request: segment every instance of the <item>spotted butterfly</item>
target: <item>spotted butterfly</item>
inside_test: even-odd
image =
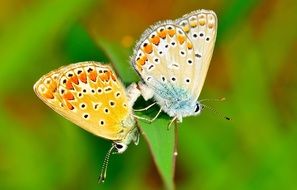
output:
[[[35,84],[33,88],[37,96],[46,104],[55,111],[67,119],[89,132],[97,136],[113,141],[112,146],[108,153],[104,162],[102,172],[98,181],[105,181],[107,165],[110,153],[115,149],[117,153],[123,153],[127,148],[128,144],[132,141],[136,144],[138,143],[139,135],[138,129],[135,125],[135,120],[133,114],[132,107],[135,100],[134,96],[138,91],[131,90],[132,88],[126,90],[122,84],[117,78],[110,66],[101,64],[96,62],[82,62],[61,67],[41,77]]]
[[[217,30],[217,18],[215,12],[208,10],[197,10],[185,15],[177,20],[169,20],[157,23],[149,28],[144,32],[134,48],[134,52],[131,58],[131,62],[135,70],[143,80],[138,85],[145,100],[152,98],[160,105],[160,109],[155,119],[162,110],[167,113],[170,117],[173,117],[172,121],[177,120],[181,122],[183,117],[195,115],[199,114],[204,105],[197,101],[204,83],[212,55],[215,43]]]

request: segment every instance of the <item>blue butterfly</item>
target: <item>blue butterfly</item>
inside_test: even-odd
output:
[[[157,23],[149,28],[143,33],[134,50],[134,54],[131,58],[131,62],[134,68],[143,80],[137,84],[141,94],[145,100],[152,98],[157,102],[144,109],[148,109],[156,103],[161,107],[156,117],[151,120],[152,122],[163,111],[173,118],[170,124],[176,120],[181,122],[183,117],[196,115],[199,114],[204,106],[197,100],[201,92],[207,73],[211,59],[215,43],[217,31],[217,16],[213,11],[207,10],[197,10],[185,15],[177,20],[169,20]]]

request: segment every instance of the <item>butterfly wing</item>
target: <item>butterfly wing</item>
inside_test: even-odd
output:
[[[112,140],[122,140],[132,128],[122,126],[123,120],[127,118],[131,113],[131,109],[127,105],[127,99],[124,87],[116,77],[112,69],[108,66],[93,62],[82,62],[62,67],[45,75],[38,80],[34,86],[34,90],[38,97],[55,111],[77,125],[95,135]]]
[[[193,47],[196,57],[194,65],[195,65],[195,69],[193,70],[194,74],[192,76],[192,80],[194,81],[191,85],[192,93],[198,98],[202,89],[207,73],[211,59],[215,43],[217,30],[217,18],[216,14],[212,11],[208,10],[197,10],[185,15],[181,18],[175,21],[178,25],[182,27],[183,31],[186,33],[193,45]]]
[[[146,30],[137,44],[131,61],[133,66],[142,78],[147,86],[164,99],[171,97],[177,97],[180,95],[179,90],[182,89],[187,90],[190,94],[190,83],[194,73],[193,68],[195,60],[195,54],[193,50],[193,45],[192,43],[183,30],[172,21],[166,21],[157,24]]]

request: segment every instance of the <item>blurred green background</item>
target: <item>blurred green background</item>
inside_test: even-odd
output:
[[[163,189],[162,183],[143,137],[139,146],[130,145],[129,149],[121,156],[112,156],[106,183],[102,185],[96,184],[102,161],[111,143],[94,136],[77,127],[54,112],[38,99],[32,89],[34,83],[44,74],[60,66],[75,62],[90,60],[112,63],[126,84],[139,79],[129,64],[129,57],[135,42],[147,27],[157,21],[167,19],[175,19],[190,11],[203,8],[215,10],[219,19],[218,37],[212,61],[201,98],[212,98],[227,97],[224,103],[209,103],[217,110],[232,117],[233,121],[225,121],[207,110],[197,117],[185,118],[179,129],[177,166],[175,180],[177,189],[297,189],[297,72],[297,59],[295,54],[297,50],[297,1],[266,0],[196,1],[192,0],[134,1],[57,0],[47,1],[43,0],[5,1],[1,0],[0,5],[0,166],[0,189],[140,189]]]

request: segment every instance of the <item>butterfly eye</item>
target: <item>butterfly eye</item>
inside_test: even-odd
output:
[[[196,104],[195,113],[199,113],[201,111],[199,103]]]
[[[116,150],[117,148],[117,153],[122,153],[127,149],[127,145],[123,143],[116,143],[115,146]]]

